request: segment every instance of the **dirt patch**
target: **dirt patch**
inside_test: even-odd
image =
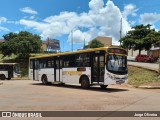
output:
[[[142,85],[149,86],[160,86],[160,82],[150,82],[152,83],[146,83]]]

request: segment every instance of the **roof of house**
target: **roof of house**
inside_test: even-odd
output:
[[[0,43],[6,42],[4,40],[4,39],[0,39]]]

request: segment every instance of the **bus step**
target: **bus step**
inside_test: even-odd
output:
[[[58,82],[53,82],[53,84],[58,85],[63,85],[65,83],[61,82],[60,82],[56,81]]]

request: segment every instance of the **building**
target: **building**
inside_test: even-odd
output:
[[[99,36],[93,39],[94,40],[95,39],[99,41],[104,44],[105,48],[106,47],[112,46],[112,37],[109,37]],[[89,44],[91,42],[90,40]]]
[[[139,50],[130,49],[129,51],[128,49],[128,56],[132,56],[136,57],[139,53]],[[144,49],[145,50],[141,50],[141,54],[148,55],[149,55],[149,51],[148,51]]]
[[[160,58],[160,47],[152,47],[150,50],[150,55],[152,55],[152,57],[156,58]]]
[[[0,39],[0,43],[6,42],[4,40],[4,39]]]

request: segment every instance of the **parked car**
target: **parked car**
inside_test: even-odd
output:
[[[137,55],[135,60],[138,62],[153,62],[154,58],[150,56],[141,54],[142,55]]]
[[[137,57],[131,56],[127,56],[127,60],[130,61],[136,61],[135,58]]]

